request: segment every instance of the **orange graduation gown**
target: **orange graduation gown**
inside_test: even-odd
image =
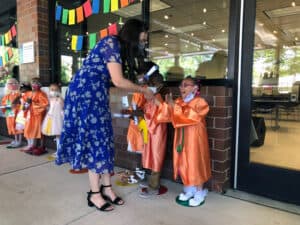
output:
[[[205,100],[199,97],[196,97],[188,103],[186,103],[180,98],[175,101],[174,108],[165,103],[161,104],[159,110],[159,114],[156,120],[164,122],[171,121],[175,129],[175,133],[173,147],[173,158],[174,178],[175,180],[179,174],[185,186],[194,186],[201,185],[207,181],[211,176],[211,168],[209,148],[205,117],[209,111],[209,107]],[[178,152],[178,147],[182,147],[181,152]]]
[[[3,113],[5,113],[8,132],[9,135],[13,135],[22,133],[22,131],[20,131],[16,130],[15,125],[16,125],[15,121],[20,105],[19,103],[12,108],[6,109],[2,109]],[[2,99],[2,106],[9,105],[11,105],[15,99],[19,97],[20,95],[21,94],[17,92],[13,92],[9,94],[4,96]]]
[[[143,145],[144,145],[143,141],[143,137],[141,132],[138,126],[134,122],[134,120],[130,120],[130,121],[127,133],[127,140],[130,145],[130,146],[133,151],[141,152],[143,149]],[[132,98],[132,102],[135,103],[138,108],[142,108],[146,101],[144,95],[140,93],[134,93]]]
[[[156,118],[158,114],[158,106],[152,101],[147,101],[144,107],[144,117],[146,121],[148,130],[148,142],[144,145],[144,149],[142,153],[142,163],[144,168],[150,169],[155,172],[160,172],[162,168],[166,150],[167,130],[167,123],[158,123]],[[163,101],[160,94],[156,94],[156,98],[162,103]]]
[[[28,92],[28,94],[24,95],[24,100],[26,103],[27,97],[32,98],[32,103],[31,103],[27,113],[27,120],[25,124],[24,135],[27,139],[30,139],[41,138],[41,127],[42,123],[45,113],[47,107],[49,103],[47,95],[43,91],[39,90],[39,91],[32,92]]]

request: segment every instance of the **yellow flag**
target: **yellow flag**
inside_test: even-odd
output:
[[[71,9],[73,10],[69,10],[69,25],[74,25],[75,23],[75,9]]]
[[[119,4],[119,0],[111,0],[111,11],[116,11],[119,9],[118,2]]]
[[[76,51],[77,41],[77,35],[72,35],[71,44],[71,49],[75,51]]]
[[[5,34],[5,43],[6,45],[9,44],[10,40],[9,41],[9,36],[8,32],[6,33]]]
[[[2,56],[3,62],[3,66],[6,65],[7,62],[6,59],[5,55]]]

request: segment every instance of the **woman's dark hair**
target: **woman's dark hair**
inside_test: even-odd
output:
[[[138,62],[139,63],[144,60],[144,52],[139,51],[139,38],[141,33],[143,32],[147,32],[148,30],[148,26],[143,22],[137,19],[129,19],[124,25],[119,32],[118,37],[121,44],[121,56],[124,75],[129,79],[135,82],[136,81],[136,77],[138,65],[136,65],[136,58]]]

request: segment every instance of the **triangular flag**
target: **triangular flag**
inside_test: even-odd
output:
[[[8,48],[7,54],[8,52],[8,57],[10,60],[13,56],[13,52],[11,48]]]
[[[115,23],[111,25],[108,27],[108,34],[111,35],[117,35],[118,31],[117,33],[117,24]]]
[[[107,36],[108,34],[108,32],[106,28],[101,30],[100,31],[100,37],[101,39]]]
[[[77,37],[77,41],[76,50],[78,51],[82,50],[83,44],[83,37],[84,36],[80,35]]]
[[[7,62],[5,55],[5,53],[2,58],[3,62],[3,66],[5,66]]]
[[[98,14],[100,9],[100,0],[92,0],[92,13],[94,14]]]
[[[83,21],[84,19],[83,13],[83,9],[82,6],[78,6],[80,7],[76,8],[77,19],[77,23],[79,23]]]
[[[5,61],[8,62],[9,60],[8,54],[9,53],[5,52]]]
[[[104,0],[103,14],[104,13],[109,13],[110,11],[109,12],[110,8],[110,0]]]
[[[12,40],[11,30],[10,30],[6,33],[8,34],[9,42]]]
[[[56,11],[55,20],[58,21],[61,19],[62,10],[62,6],[58,5],[56,5]]]
[[[111,11],[114,12],[112,11],[117,11],[119,9],[119,5],[118,4],[119,0],[111,0]]]
[[[96,44],[96,33],[91,33],[93,34],[89,34],[89,49],[95,48],[94,47]]]
[[[128,6],[129,3],[128,0],[121,0],[121,6],[122,8]]]
[[[3,66],[3,63],[2,56],[0,56],[0,66]]]
[[[134,3],[135,0],[130,0],[130,3]]]
[[[3,47],[5,44],[5,36],[3,35],[1,35],[1,39],[2,41],[1,40]]]
[[[71,49],[75,51],[76,51],[77,41],[77,36],[76,35],[72,35],[71,42]]]
[[[9,38],[8,33],[5,33],[5,43],[6,45],[9,44]]]
[[[17,34],[16,27],[14,24],[11,29],[12,38],[13,36],[14,38]]]
[[[69,10],[67,9],[63,9],[62,22],[62,24],[67,24],[68,20],[68,18]]]
[[[84,10],[84,14],[86,18],[92,15],[92,9],[90,0],[87,0],[83,5]]]
[[[67,24],[71,25],[74,25],[75,23],[75,9],[71,9],[73,10],[69,10],[69,23]]]

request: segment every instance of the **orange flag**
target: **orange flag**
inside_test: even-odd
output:
[[[84,19],[83,10],[82,6],[78,6],[80,7],[76,8],[77,19],[77,23],[79,23],[83,21]]]
[[[128,6],[129,3],[128,0],[121,0],[121,8]]]
[[[8,48],[7,52],[8,54],[9,59],[11,59],[13,55],[13,52],[11,48]]]
[[[100,37],[101,39],[107,36],[108,34],[108,32],[106,28],[101,30],[100,31]]]

